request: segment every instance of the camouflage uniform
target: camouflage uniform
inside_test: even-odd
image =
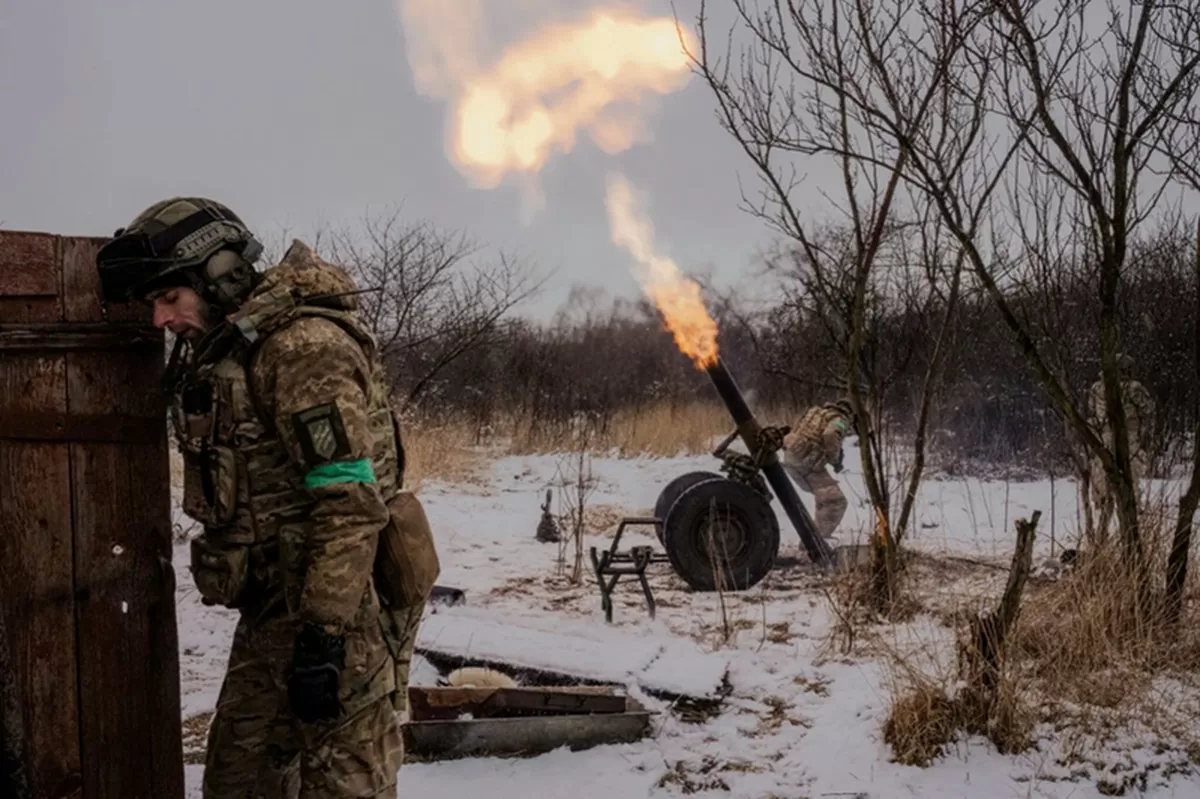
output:
[[[1132,475],[1136,490],[1148,470],[1150,454],[1145,444],[1152,422],[1155,404],[1149,392],[1141,382],[1127,377],[1132,363],[1126,355],[1118,358],[1122,375],[1121,392],[1127,427]],[[1097,528],[1101,536],[1105,535],[1114,510],[1114,501],[1109,489],[1107,474],[1100,459],[1092,455],[1090,474],[1093,504],[1099,511]],[[1114,438],[1108,420],[1102,380],[1096,380],[1089,389],[1088,402],[1091,425],[1110,452],[1115,452]]]
[[[388,505],[402,482],[403,452],[373,340],[354,314],[353,282],[297,240],[278,266],[264,274],[245,302],[199,342],[174,393],[173,418],[185,464],[184,511],[204,524],[204,532],[192,542],[192,573],[204,602],[239,609],[240,615],[208,742],[203,788],[204,799],[299,796],[304,798],[393,796],[404,747],[394,711],[404,708],[411,651],[424,602],[405,607],[385,608],[373,577],[379,536],[392,519]],[[300,633],[312,627],[343,641],[337,697],[342,710],[335,719],[300,721],[289,703],[289,680],[297,669]],[[320,297],[319,305],[297,305],[298,297]]]
[[[154,204],[100,248],[95,260],[105,301],[123,303],[139,297],[155,305],[155,323],[182,329],[164,381],[172,396],[172,417],[184,462],[184,510],[205,527],[192,544],[192,575],[204,602],[238,609],[240,617],[209,737],[203,792],[206,798],[299,796],[307,798],[392,796],[404,752],[395,713],[404,710],[411,654],[422,611],[438,573],[436,548],[419,500],[403,489],[403,449],[374,339],[357,318],[353,281],[297,240],[279,265],[263,274],[253,269],[263,247],[232,210],[207,198],[177,197]],[[180,373],[178,357],[184,341],[195,345]]]
[[[818,534],[828,540],[840,523],[847,508],[847,501],[837,481],[826,469],[827,464],[832,464],[840,471],[843,454],[843,442],[850,429],[851,413],[846,403],[840,402],[813,407],[807,410],[784,441],[784,467],[800,489],[814,495],[816,505],[814,519]]]

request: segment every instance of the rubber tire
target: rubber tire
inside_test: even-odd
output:
[[[721,479],[721,474],[705,471],[693,471],[678,477],[669,482],[660,493],[654,507],[654,517],[664,521],[671,508],[680,495],[689,488],[699,482],[710,479]],[[663,530],[660,526],[656,531],[659,541],[663,543]]]
[[[725,566],[723,583],[727,590],[740,591],[757,585],[772,569],[779,549],[780,537],[778,522],[769,503],[750,486],[724,478],[720,477],[696,483],[685,490],[671,507],[664,524],[663,544],[674,571],[695,591],[713,591],[717,588],[713,570],[703,538],[710,513],[710,503],[716,502],[719,512],[726,513],[743,531],[744,545]]]

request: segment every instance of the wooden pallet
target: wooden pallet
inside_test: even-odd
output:
[[[621,696],[604,687],[580,686],[545,688],[469,688],[410,686],[408,690],[410,719],[404,725],[405,749],[410,759],[421,761],[448,760],[466,757],[535,755],[563,747],[580,750],[604,744],[625,743],[641,740],[649,731],[650,713],[629,697]]]

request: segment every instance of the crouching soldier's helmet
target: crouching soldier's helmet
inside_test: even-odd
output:
[[[264,248],[235,213],[222,204],[203,198],[177,197],[156,203],[139,214],[127,227],[119,229],[97,254],[97,264],[105,302],[122,303],[143,298],[152,291],[181,286],[192,288],[214,307],[228,312],[245,298],[259,278],[253,267]]]
[[[853,406],[848,398],[840,398],[840,399],[827,403],[825,407],[829,408],[843,415],[847,421],[850,428],[853,429],[857,424],[857,419],[853,410]]]

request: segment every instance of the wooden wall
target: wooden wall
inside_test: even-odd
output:
[[[26,767],[33,797],[183,799],[179,682],[165,405],[157,385],[164,366],[163,338],[141,306],[103,308],[94,264],[95,252],[103,240],[0,230],[0,605],[14,669],[24,734]]]

